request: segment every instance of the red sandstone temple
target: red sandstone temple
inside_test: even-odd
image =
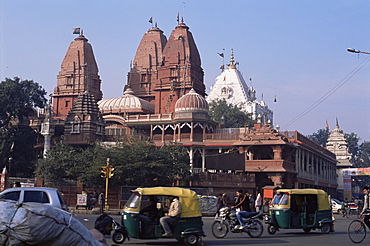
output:
[[[193,177],[190,186],[209,189],[210,193],[233,192],[237,189],[243,189],[253,194],[266,186],[278,186],[286,188],[322,188],[334,196],[337,185],[335,155],[296,131],[288,132],[279,132],[268,124],[257,123],[254,127],[236,128],[222,128],[210,118],[208,104],[205,98],[204,74],[198,49],[188,26],[183,22],[178,24],[167,39],[162,30],[155,26],[145,33],[137,49],[133,64],[128,74],[123,96],[102,99],[101,82],[92,47],[87,38],[80,35],[72,41],[63,60],[52,98],[52,109],[40,110],[38,116],[31,120],[32,127],[40,131],[44,138],[40,139],[38,147],[45,150],[49,149],[62,138],[66,144],[86,145],[97,140],[113,144],[115,141],[131,135],[139,136],[143,139],[150,139],[157,147],[169,143],[176,143],[189,148],[190,165]]]

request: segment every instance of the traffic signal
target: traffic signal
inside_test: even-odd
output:
[[[112,178],[110,177],[114,176],[113,170],[114,172],[115,168],[113,167],[109,167],[108,178]]]
[[[99,175],[103,178],[106,178],[107,176],[107,167],[105,166],[103,167],[101,167],[101,174]]]

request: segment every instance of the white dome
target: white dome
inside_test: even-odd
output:
[[[103,114],[114,113],[137,112],[153,113],[154,111],[155,105],[149,102],[139,98],[133,95],[134,94],[131,88],[127,88],[122,97],[114,98],[103,99],[98,102],[99,109]]]

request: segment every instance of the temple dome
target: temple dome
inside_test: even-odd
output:
[[[134,113],[153,113],[155,108],[154,104],[134,96],[134,93],[131,88],[127,88],[122,97],[114,98],[110,98],[101,100],[98,102],[99,108],[102,114],[119,113],[123,113],[127,112]]]
[[[204,97],[203,97],[199,94],[192,88],[187,94],[183,96],[179,99],[178,100],[175,105],[175,112],[192,111],[198,111],[207,112],[207,114],[209,110],[209,106],[207,102]]]

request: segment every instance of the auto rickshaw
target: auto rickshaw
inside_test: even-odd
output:
[[[123,243],[126,238],[149,239],[155,239],[162,238],[163,232],[161,224],[159,222],[159,218],[163,216],[170,204],[170,200],[169,197],[174,196],[178,197],[181,204],[181,213],[176,222],[170,225],[173,233],[170,238],[174,238],[186,245],[195,245],[202,244],[202,237],[205,236],[203,229],[203,225],[197,193],[191,190],[177,187],[152,187],[150,188],[138,188],[131,191],[132,195],[131,196],[124,206],[121,219],[122,226],[123,227],[113,233],[112,238],[115,243]],[[144,207],[146,201],[149,196],[155,196],[157,202],[158,218],[150,222],[140,220],[139,215],[140,209]]]
[[[269,234],[275,234],[279,228],[288,229],[302,229],[307,233],[315,229],[321,229],[321,232],[327,234],[334,231],[334,222],[332,218],[332,212],[329,200],[328,195],[325,191],[317,189],[279,189],[271,202],[269,209],[269,215],[266,219],[266,223],[269,224],[267,229]]]

